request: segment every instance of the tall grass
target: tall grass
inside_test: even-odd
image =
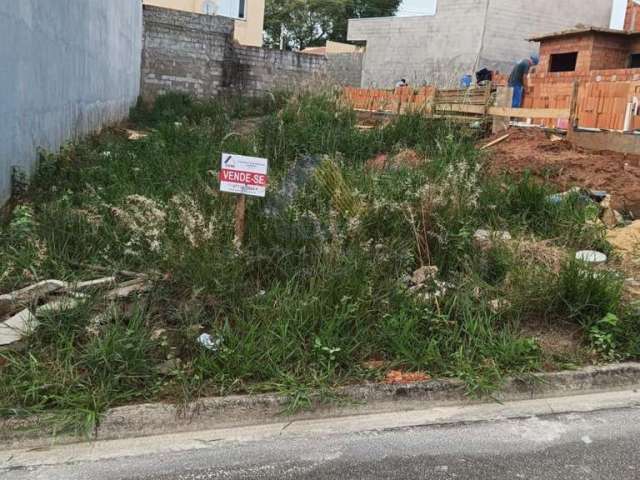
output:
[[[355,113],[341,106],[332,91],[271,97],[246,103],[240,100],[199,102],[178,94],[162,97],[152,109],[140,105],[131,118],[149,136],[134,143],[115,130],[65,148],[57,155],[45,154],[24,203],[0,232],[0,258],[5,266],[0,281],[2,291],[46,278],[85,279],[95,276],[93,267],[154,273],[154,292],[117,309],[96,335],[86,332],[92,317],[110,307],[98,293],[78,309],[50,316],[27,340],[24,351],[0,351],[0,412],[6,415],[48,412],[76,425],[92,426],[106,408],[130,402],[167,398],[183,402],[201,395],[278,389],[291,395],[297,405],[306,405],[309,392],[359,380],[380,380],[386,370],[371,371],[363,366],[368,360],[383,360],[388,368],[415,369],[466,380],[470,393],[483,396],[498,387],[505,375],[541,369],[543,353],[535,340],[521,336],[519,326],[526,321],[569,319],[588,330],[608,313],[618,315],[621,327],[615,333],[630,355],[638,355],[637,319],[622,301],[614,275],[585,273],[573,262],[558,270],[521,258],[512,245],[498,245],[484,253],[475,248],[472,236],[477,228],[505,228],[516,236],[553,240],[559,248],[604,246],[601,233],[588,224],[594,213],[576,198],[554,206],[545,200],[550,190],[529,180],[492,179],[485,176],[471,129],[416,115],[402,115],[381,129],[358,131]],[[269,157],[271,182],[268,198],[248,201],[246,241],[240,250],[233,242],[233,197],[218,192],[216,178],[222,151]],[[382,152],[395,152],[413,148],[425,162],[416,168],[368,169],[365,161]],[[317,156],[320,167],[291,196],[272,202],[302,156]],[[264,116],[255,132],[242,136],[232,134],[232,121],[247,115]],[[427,264],[438,268],[438,276],[422,286],[410,285],[411,272]],[[220,351],[205,350],[195,340],[203,331],[222,339]],[[497,311],[491,305],[504,298],[510,307]]]

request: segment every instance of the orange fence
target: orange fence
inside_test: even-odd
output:
[[[435,88],[426,86],[418,89],[414,89],[406,87],[398,88],[394,90],[368,89],[349,87],[344,87],[344,94],[345,98],[353,108],[359,110],[394,113],[403,112],[414,109],[426,108],[435,91]]]
[[[348,87],[344,91],[345,98],[355,109],[391,113],[401,113],[414,110],[418,110],[455,117],[460,113],[467,115],[487,115],[504,116],[504,108],[489,108],[490,99],[488,88],[474,88],[466,90],[439,90],[433,87],[423,87],[419,89],[401,88],[394,90],[364,89]],[[611,130],[624,130],[629,103],[635,100],[640,105],[640,81],[590,81],[579,83],[576,111],[578,126],[585,128],[595,128]],[[570,77],[562,81],[556,78],[533,77],[529,79],[525,94],[523,109],[509,112],[513,117],[526,118],[531,115],[547,114],[546,118],[531,117],[533,123],[551,127],[567,128],[573,90],[573,82]],[[631,129],[640,128],[640,116],[633,114],[627,126]]]

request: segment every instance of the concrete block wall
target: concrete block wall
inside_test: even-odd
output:
[[[589,0],[587,8],[583,0],[438,0],[436,16],[400,18],[360,19],[349,21],[348,39],[352,41],[365,41],[367,45],[363,66],[362,87],[391,88],[402,76],[415,85],[433,84],[443,87],[457,85],[462,74],[473,73],[475,67],[486,67],[508,73],[515,62],[537,51],[538,46],[525,40],[537,34],[569,28],[581,23],[604,27],[609,25],[612,4],[611,0]]]
[[[233,43],[234,20],[226,17],[205,15],[144,5],[144,38],[142,58],[142,93],[144,100],[150,100],[161,94],[171,91],[180,91],[200,97],[215,96],[222,91],[224,80],[224,68],[232,54]]]
[[[351,53],[327,53],[327,76],[338,84],[344,86],[360,87],[362,80],[362,70],[364,53],[360,52],[355,52]]]
[[[516,61],[538,52],[539,45],[526,40],[538,34],[549,33],[575,27],[578,24],[602,27],[609,27],[613,0],[561,0],[490,0],[490,5],[481,56],[480,65],[508,73]]]
[[[478,54],[483,31],[486,0],[439,0],[436,16],[402,17],[391,17],[371,19],[355,19],[349,21],[348,40],[353,41],[366,41],[366,52],[363,62],[362,87],[391,88],[400,78],[405,78],[413,85],[433,84],[441,86],[457,85],[460,76],[472,70]]]
[[[275,89],[294,87],[324,77],[326,73],[326,59],[320,56],[287,51],[283,51],[258,47],[251,47],[235,45],[232,50],[232,54],[224,66],[225,88],[223,93],[234,94],[238,93],[243,95],[252,96],[260,95]]]
[[[144,5],[144,42],[142,60],[142,92],[145,100],[151,100],[163,93],[171,91],[181,91],[199,97],[211,97],[223,94],[259,95],[277,88],[294,86],[326,75],[327,59],[319,56],[240,45],[234,41],[234,21],[225,17],[204,15]]]
[[[135,102],[139,93],[142,28],[141,0],[25,0],[13,1],[0,1],[0,175],[0,204],[10,196],[11,174],[14,167],[27,173],[36,167],[38,147],[55,151],[65,142],[98,129],[127,116],[129,109]]]

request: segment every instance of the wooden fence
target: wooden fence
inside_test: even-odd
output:
[[[485,87],[462,89],[439,90],[433,87],[424,87],[416,90],[408,88],[401,88],[394,90],[364,89],[349,87],[344,88],[344,99],[355,109],[359,111],[392,114],[404,113],[411,111],[419,111],[437,117],[445,117],[462,121],[474,121],[487,117],[520,118],[563,119],[568,121],[571,115],[570,107],[571,101],[564,108],[530,108],[514,109],[507,105],[495,105],[494,87],[490,84]]]

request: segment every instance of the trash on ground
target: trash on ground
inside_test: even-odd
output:
[[[127,298],[135,293],[142,293],[148,291],[151,287],[146,278],[141,278],[129,281],[121,284],[115,289],[108,292],[106,296],[110,300]]]
[[[25,288],[6,294],[0,295],[0,305],[27,304],[32,302],[41,297],[68,287],[68,283],[56,280],[45,280]]]
[[[576,252],[576,259],[583,262],[595,265],[598,265],[606,263],[608,259],[607,255],[603,253],[596,251],[588,250],[583,251]]]
[[[640,219],[623,228],[614,229],[607,232],[607,240],[615,249],[621,253],[628,254],[636,253],[639,251],[640,243]]]
[[[425,382],[433,379],[428,375],[422,372],[405,372],[397,370],[392,370],[387,373],[384,383],[392,385]]]
[[[204,333],[197,338],[197,342],[206,349],[214,352],[218,352],[222,346],[223,342],[223,337],[214,337],[208,333]]]
[[[149,134],[129,129],[126,129],[127,136],[129,140],[135,141],[146,138]]]
[[[488,143],[481,147],[480,146],[480,150],[485,150],[490,148],[504,141],[510,137],[512,135],[509,133],[507,134],[502,136]]]
[[[0,346],[10,345],[19,341],[25,336],[36,329],[40,323],[37,318],[39,315],[76,308],[81,300],[64,297],[46,304],[37,308],[34,315],[30,309],[25,309],[0,324]]]

